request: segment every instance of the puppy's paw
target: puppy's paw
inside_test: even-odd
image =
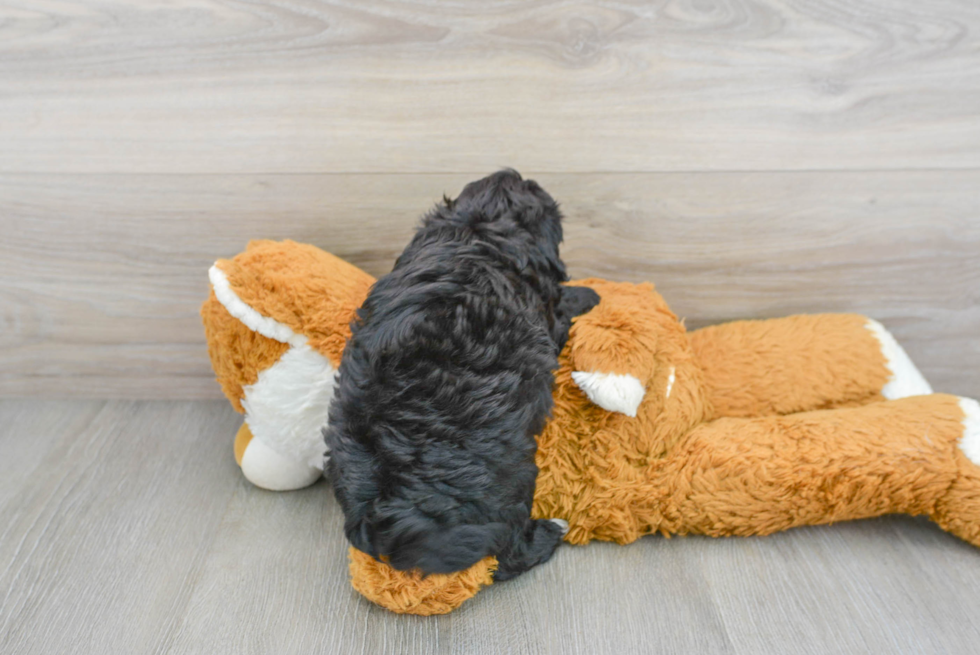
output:
[[[567,521],[560,519],[543,519],[534,521],[535,525],[530,551],[537,554],[532,557],[535,565],[545,562],[550,558],[561,543],[569,528]]]
[[[530,521],[531,526],[526,524],[517,526],[512,534],[512,541],[508,548],[497,554],[498,568],[494,575],[494,580],[499,582],[511,579],[550,559],[560,544],[567,528],[567,523],[560,519],[539,519]]]
[[[637,410],[644,397],[646,391],[641,382],[634,376],[627,374],[622,375],[608,373],[573,371],[572,376],[573,380],[592,402],[609,411],[621,413],[631,417],[636,417]]]

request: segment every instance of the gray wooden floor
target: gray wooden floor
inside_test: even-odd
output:
[[[980,639],[980,554],[922,520],[899,517],[798,530],[762,539],[648,538],[626,547],[604,544],[561,548],[551,562],[516,580],[486,590],[450,616],[423,618],[390,614],[361,599],[348,585],[340,510],[324,482],[301,492],[269,493],[245,483],[232,460],[230,440],[239,420],[224,401],[84,401],[6,400],[0,408],[0,653],[364,653],[369,655],[415,653],[975,653]]]

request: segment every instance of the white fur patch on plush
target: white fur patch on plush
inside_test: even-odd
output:
[[[980,465],[980,404],[977,400],[966,398],[959,398],[959,404],[964,414],[964,432],[959,442],[959,446],[963,453],[975,464]]]
[[[241,300],[231,287],[226,274],[215,264],[209,270],[209,278],[217,299],[230,314],[252,330],[266,337],[285,343],[295,344],[306,341],[305,337],[296,334],[291,328],[269,317],[264,316]]]
[[[329,406],[336,388],[336,371],[328,360],[308,345],[302,336],[303,342],[293,346],[271,367],[259,373],[257,383],[244,387],[243,407],[246,411],[246,420],[254,437],[280,453],[293,456],[299,461],[322,470],[325,448],[322,432],[327,423]]]
[[[676,378],[675,374],[676,370],[674,366],[671,366],[669,373],[665,397],[669,399]]]
[[[922,375],[904,350],[895,339],[879,322],[869,319],[865,326],[880,343],[882,353],[886,359],[887,368],[893,374],[881,391],[882,395],[889,400],[921,395],[932,394],[932,388]]]
[[[626,374],[622,375],[593,372],[573,371],[572,376],[574,381],[593,403],[607,410],[621,413],[635,418],[638,407],[645,395],[645,389],[639,380],[633,376]]]
[[[285,457],[270,448],[259,439],[253,438],[249,443],[243,455],[241,466],[244,476],[256,486],[272,491],[285,491],[299,489],[309,486],[322,476],[322,471],[301,461]]]

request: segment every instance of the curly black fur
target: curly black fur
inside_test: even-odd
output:
[[[359,313],[340,365],[338,390],[331,407],[326,437],[330,453],[328,473],[346,517],[345,534],[355,547],[375,557],[386,556],[396,569],[441,573],[463,570],[489,554],[498,557],[497,581],[511,578],[550,558],[564,534],[559,523],[529,518],[536,475],[535,436],[543,427],[552,406],[553,372],[572,317],[599,301],[593,291],[560,286],[567,278],[558,250],[562,237],[561,216],[555,201],[535,183],[507,169],[466,186],[458,198],[445,201],[429,213],[390,273],[377,281]]]

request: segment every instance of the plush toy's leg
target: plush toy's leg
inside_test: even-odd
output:
[[[287,491],[306,487],[317,481],[322,475],[322,471],[299,460],[283,457],[253,437],[247,423],[243,423],[235,437],[234,452],[236,461],[242,469],[244,476],[253,484],[264,489],[275,491]]]
[[[980,546],[980,469],[968,458],[980,440],[980,407],[973,419],[965,421],[964,405],[958,397],[934,394],[856,407],[750,419],[723,418],[699,427],[690,433],[664,470],[660,485],[671,490],[663,510],[665,531],[709,534],[713,536],[766,534],[796,526],[825,523],[897,513],[930,515],[944,528]]]
[[[756,321],[741,321],[709,327],[691,333],[691,343],[703,369],[707,391],[717,417],[745,417],[795,413],[817,409],[855,406],[886,399],[894,399],[931,393],[931,388],[893,337],[877,322],[859,315],[821,314]]]
[[[244,454],[242,468],[247,478],[258,486],[272,490],[298,489],[313,483],[322,471],[325,446],[322,430],[328,424],[329,408],[336,383],[336,370],[328,360],[303,341],[291,346],[274,365],[260,372],[256,383],[244,386],[242,404],[250,430],[255,437]]]

